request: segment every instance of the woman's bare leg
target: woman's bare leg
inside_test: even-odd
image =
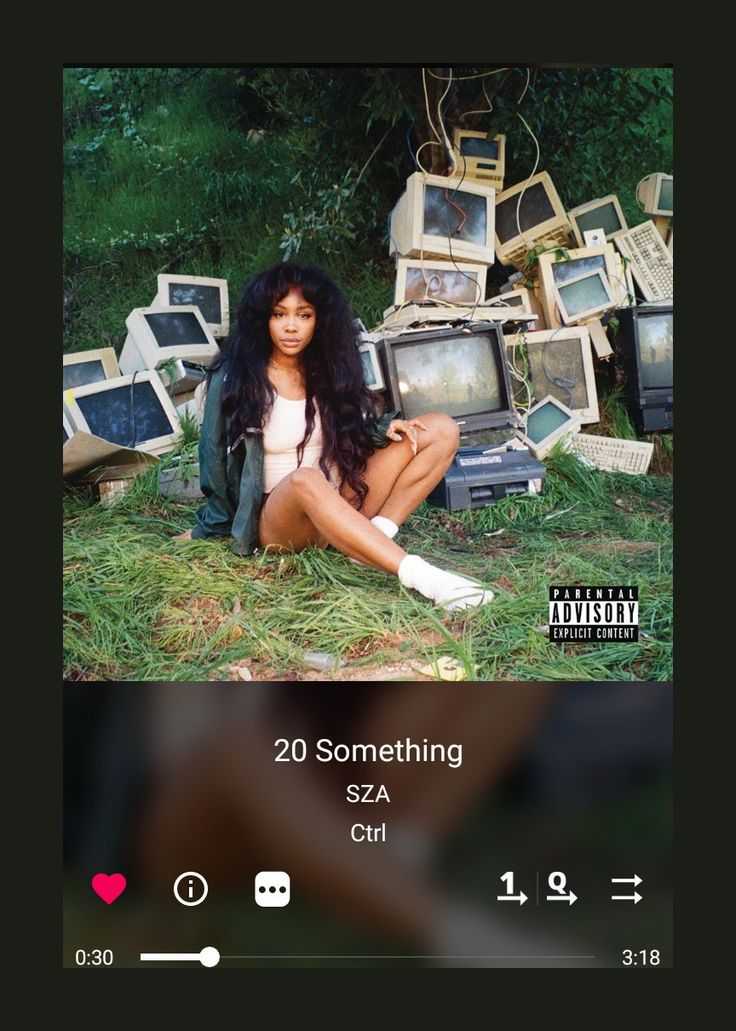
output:
[[[417,454],[413,454],[410,442],[405,438],[373,453],[370,457],[364,476],[369,488],[366,500],[361,510],[369,519],[379,514],[400,526],[428,495],[442,478],[449,467],[458,448],[459,432],[457,425],[450,417],[442,413],[429,413],[418,418],[427,426],[427,430],[418,429]]]
[[[427,428],[418,430],[417,455],[413,454],[409,439],[394,442],[370,456],[364,477],[368,486],[366,501],[359,512],[333,489],[319,470],[301,468],[283,479],[272,492],[261,514],[259,525],[259,540],[262,545],[301,551],[307,544],[330,545],[353,558],[395,574],[406,553],[369,522],[372,517],[379,514],[400,525],[425,498],[447,470],[457,449],[458,431],[456,423],[443,413],[431,413],[420,418]],[[349,488],[343,487],[343,494],[349,494]]]
[[[298,551],[310,544],[323,547],[329,544],[350,557],[395,575],[406,552],[373,525],[367,516],[355,510],[330,484],[320,471],[310,468],[299,468],[279,482],[269,497],[261,513],[259,524],[259,540],[262,546]]]
[[[432,565],[417,555],[409,555],[370,520],[377,514],[401,522],[427,495],[449,466],[457,444],[457,429],[454,423],[439,412],[427,417],[426,437],[414,456],[411,444],[404,441],[391,443],[385,450],[398,449],[384,458],[371,456],[367,477],[369,484],[368,502],[357,512],[355,497],[351,495],[348,500],[335,490],[321,472],[313,468],[299,468],[280,481],[268,497],[259,519],[259,541],[262,546],[297,551],[312,543],[323,548],[328,544],[360,563],[370,565],[398,576],[403,586],[417,591],[450,612],[486,604],[493,599],[493,592],[463,577]],[[406,448],[411,456],[407,462]]]

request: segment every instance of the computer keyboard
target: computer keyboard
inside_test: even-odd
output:
[[[646,474],[651,460],[654,447],[652,443],[642,441],[578,433],[568,437],[569,447],[594,467],[605,471],[635,474]]]
[[[614,241],[620,252],[630,260],[632,271],[646,300],[651,302],[664,300],[673,297],[673,261],[672,256],[651,219],[615,237]]]

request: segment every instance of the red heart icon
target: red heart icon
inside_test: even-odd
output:
[[[114,873],[110,875],[103,873],[98,873],[92,877],[92,887],[96,894],[105,901],[108,905],[112,903],[124,892],[127,883],[125,876],[120,873]]]

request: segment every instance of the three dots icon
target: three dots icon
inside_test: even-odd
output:
[[[290,879],[288,874],[283,871],[261,871],[256,875],[255,880],[254,894],[256,903],[262,907],[284,907],[290,902]]]

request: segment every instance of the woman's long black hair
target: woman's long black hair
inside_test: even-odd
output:
[[[298,462],[302,461],[305,445],[314,427],[316,405],[319,411],[323,434],[323,447],[318,466],[326,477],[333,463],[340,477],[347,482],[361,507],[367,493],[367,486],[363,477],[367,459],[374,449],[371,432],[376,420],[376,408],[371,394],[365,386],[360,355],[357,346],[357,329],[346,297],[338,285],[321,268],[280,262],[246,282],[238,307],[236,326],[223,345],[222,353],[209,369],[209,377],[222,365],[226,372],[222,393],[222,406],[229,423],[228,441],[232,446],[248,428],[263,426],[271,411],[276,393],[267,376],[267,366],[273,351],[268,325],[274,306],[293,289],[298,291],[316,310],[316,328],[312,340],[300,356],[306,384],[306,431],[297,451]]]

